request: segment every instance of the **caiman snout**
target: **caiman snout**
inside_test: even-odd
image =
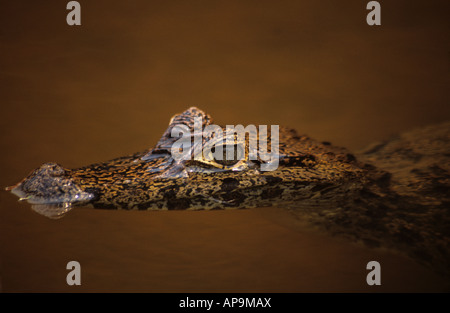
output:
[[[51,206],[61,208],[70,208],[74,202],[87,202],[92,199],[94,195],[84,191],[75,183],[71,177],[71,171],[55,163],[45,163],[16,185],[6,188],[22,200],[25,200],[34,205],[45,206],[46,210]]]

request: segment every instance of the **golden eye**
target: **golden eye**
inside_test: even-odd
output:
[[[224,145],[217,147],[213,147],[211,150],[215,162],[221,165],[228,167],[234,165],[244,158],[244,150],[242,146],[243,145],[235,144],[233,145]]]

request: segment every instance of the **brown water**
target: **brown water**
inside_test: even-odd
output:
[[[0,115],[0,187],[16,183],[34,168],[47,161],[59,162],[68,169],[146,149],[156,142],[173,114],[195,105],[211,114],[217,123],[274,124],[291,126],[320,140],[327,140],[354,150],[403,130],[449,119],[450,53],[449,1],[399,1],[382,3],[382,26],[370,28],[365,22],[365,1],[165,1],[113,1],[82,2],[82,27],[69,27],[66,23],[66,1],[47,1],[43,4],[26,1],[0,2]],[[54,221],[33,213],[28,206],[7,192],[0,192],[0,268],[2,290],[8,292],[143,291],[166,292],[204,291],[221,292],[396,291],[449,291],[446,281],[408,259],[391,252],[367,249],[300,227],[280,208],[206,212],[133,212],[75,209],[62,219]],[[366,264],[371,260],[380,261],[382,270],[382,286],[370,287],[366,285]],[[66,284],[66,264],[73,259],[81,263],[82,286],[72,288]]]

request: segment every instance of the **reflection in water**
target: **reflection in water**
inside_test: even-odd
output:
[[[11,269],[3,273],[5,291],[90,291],[213,292],[231,292],[368,291],[390,291],[441,290],[445,285],[438,277],[407,259],[385,251],[369,250],[302,228],[283,215],[283,210],[257,209],[230,211],[191,212],[183,211],[150,212],[77,209],[63,219],[56,221],[48,220],[30,212],[27,207],[15,207],[16,213],[8,213],[7,219],[16,224],[2,231],[19,234],[14,240],[14,245],[6,245],[8,253],[3,261],[3,267]],[[372,260],[378,260],[382,266],[382,286],[375,290],[366,285],[366,263]],[[66,273],[65,266],[71,259],[80,262],[82,275],[80,288],[75,290],[65,284]],[[8,201],[8,208],[14,208],[14,202]]]
[[[313,137],[355,149],[405,129],[448,119],[448,47],[446,39],[449,29],[446,3],[436,2],[426,8],[403,1],[383,5],[382,27],[375,30],[365,25],[365,10],[358,1],[335,5],[322,2],[262,1],[257,5],[214,2],[194,8],[190,3],[160,4],[144,1],[132,7],[121,0],[116,3],[98,1],[82,7],[82,26],[75,28],[65,25],[65,11],[51,2],[29,4],[16,1],[2,4],[1,12],[9,12],[0,21],[2,48],[0,52],[2,92],[0,144],[2,153],[0,185],[5,187],[27,175],[29,170],[49,161],[73,168],[146,149],[154,145],[167,125],[166,117],[194,104],[215,116],[215,123],[276,124],[290,126]],[[81,209],[71,211],[66,218],[54,221],[39,216],[6,192],[0,192],[0,266],[3,291],[197,291],[252,292],[343,291],[426,291],[449,290],[444,280],[402,256],[387,251],[371,250],[324,235],[298,224],[285,211],[274,208],[216,212],[134,212]],[[372,260],[380,261],[382,269],[382,286],[374,288],[366,285],[366,263]],[[76,289],[66,285],[66,264],[73,259],[81,263],[82,285]]]

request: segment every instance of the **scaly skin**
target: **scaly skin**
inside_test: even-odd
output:
[[[170,148],[176,139],[170,136],[171,128],[181,124],[194,129],[194,117],[202,117],[202,128],[213,123],[211,117],[197,108],[191,108],[183,113],[173,117],[168,128],[156,146],[150,150],[105,162],[70,170],[53,163],[45,164],[9,190],[33,204],[34,210],[51,218],[58,218],[75,206],[91,206],[95,208],[153,210],[188,210],[242,208],[273,206],[288,208],[295,216],[327,230],[330,234],[343,236],[355,241],[360,241],[371,247],[387,247],[402,251],[422,264],[430,266],[439,273],[450,275],[450,242],[449,181],[450,123],[417,131],[373,147],[357,158],[344,149],[316,141],[306,136],[300,136],[292,129],[280,128],[279,143],[279,167],[273,171],[260,171],[261,159],[250,161],[247,150],[243,161],[225,165],[218,161],[202,158],[195,160],[177,161],[172,158]],[[207,137],[199,143],[203,147],[215,138]],[[248,142],[248,137],[245,142],[236,142],[245,146]]]

